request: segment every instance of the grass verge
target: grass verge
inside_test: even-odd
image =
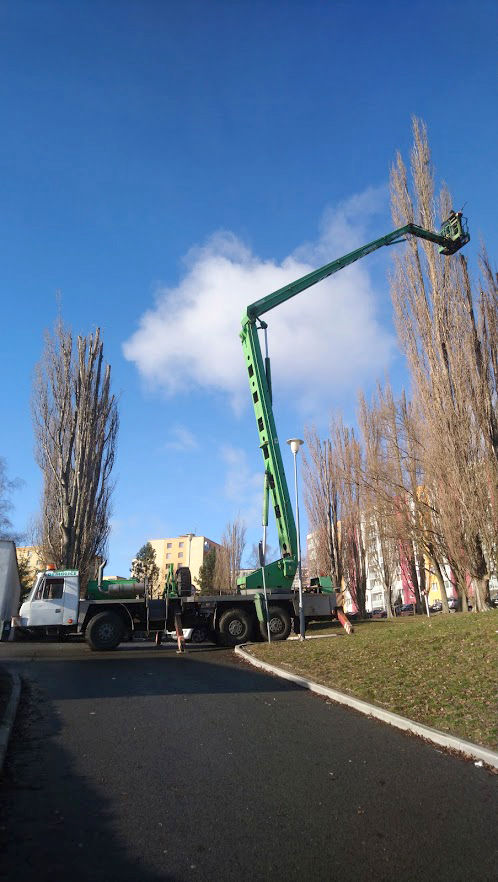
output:
[[[498,657],[497,647],[498,611],[479,614],[420,617],[358,623],[351,638],[335,626],[326,630],[311,625],[307,635],[329,633],[337,635],[337,639],[323,639],[251,645],[249,652],[260,659],[337,690],[354,696],[424,724],[492,749],[498,749],[498,731],[496,709]]]

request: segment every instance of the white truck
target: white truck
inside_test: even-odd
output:
[[[268,593],[268,624],[263,599],[259,592],[222,595],[196,595],[193,591],[189,568],[181,567],[167,578],[163,599],[151,598],[145,584],[131,580],[104,580],[100,571],[99,579],[89,582],[85,596],[80,598],[80,578],[77,570],[48,570],[38,573],[33,589],[12,621],[15,640],[49,636],[62,639],[65,635],[83,635],[92,650],[111,650],[138,633],[160,638],[164,632],[192,629],[219,644],[228,646],[265,638],[269,628],[271,640],[285,640],[293,629],[299,631],[299,611],[297,594],[293,591]],[[335,594],[316,591],[304,596],[306,618],[330,618],[337,615]]]

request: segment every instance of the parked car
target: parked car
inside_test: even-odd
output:
[[[387,617],[387,613],[385,609],[381,609],[380,608],[376,609],[373,609],[370,614],[371,619],[376,619],[385,618]]]
[[[192,628],[184,628],[183,631],[184,637],[186,642],[199,643],[205,642],[209,640],[209,631],[206,625],[199,624]],[[168,638],[176,642],[176,632],[172,631],[166,632]]]
[[[440,601],[435,601],[429,608],[431,612],[435,613],[437,612],[441,612],[443,608],[442,602]]]
[[[498,607],[498,596],[493,596],[495,597],[491,597],[490,600],[491,606],[496,607]]]
[[[415,615],[415,606],[414,602],[409,604],[403,604],[400,609],[398,615],[401,616],[406,616]]]
[[[448,600],[448,606],[450,610],[458,610],[460,605],[458,597],[449,597]]]

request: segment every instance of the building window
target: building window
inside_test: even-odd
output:
[[[184,542],[182,541],[179,542],[179,547],[182,548],[184,547]]]
[[[172,555],[171,553],[167,553],[166,555],[166,559],[171,559]]]
[[[170,542],[168,542],[166,546],[168,548],[172,548],[172,543]]]
[[[183,558],[183,552],[179,552],[178,554],[178,558]]]

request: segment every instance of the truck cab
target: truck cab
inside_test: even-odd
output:
[[[38,573],[33,587],[26,601],[21,605],[18,616],[13,619],[13,624],[20,632],[25,631],[31,633],[42,632],[48,634],[74,630],[78,619],[79,593],[79,575],[77,570],[47,570]]]

